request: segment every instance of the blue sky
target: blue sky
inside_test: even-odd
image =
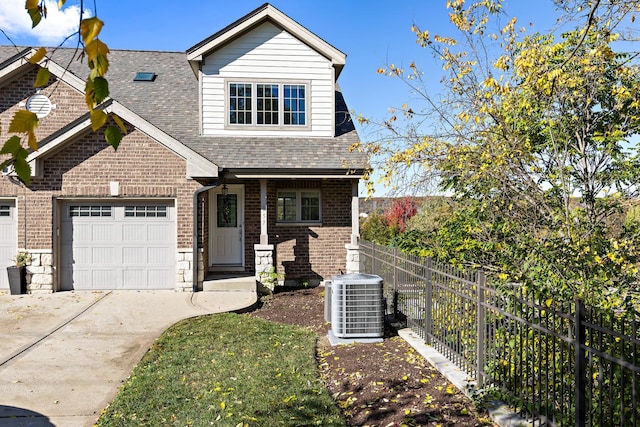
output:
[[[339,80],[350,109],[372,119],[384,119],[390,106],[400,106],[411,98],[407,90],[399,81],[377,74],[377,68],[393,63],[399,66],[407,65],[413,61],[427,71],[437,74],[440,70],[429,70],[430,58],[427,52],[418,46],[410,29],[413,23],[433,33],[446,33],[449,23],[445,8],[446,0],[315,0],[272,0],[274,6],[346,54],[347,62]],[[163,0],[95,0],[98,16],[106,23],[101,37],[111,48],[142,50],[160,50],[183,51],[263,4],[263,0],[222,1],[216,0],[182,0],[178,2]],[[58,12],[54,0],[50,0],[49,17],[35,30],[31,30],[24,6],[24,0],[0,0],[0,27],[19,45],[57,45],[77,27],[79,0],[68,0],[62,12]],[[506,0],[506,12],[519,17],[521,25],[535,24],[535,29],[541,31],[549,30],[552,25],[552,0],[525,1],[521,0]],[[8,40],[0,33],[0,44],[8,44]],[[85,1],[85,6],[94,9],[94,1]],[[372,137],[361,131],[361,139]]]

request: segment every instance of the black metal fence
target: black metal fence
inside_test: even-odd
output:
[[[525,288],[515,284],[499,291],[487,281],[482,271],[464,272],[450,266],[437,264],[430,259],[400,253],[397,249],[362,241],[360,245],[360,256],[366,273],[375,274],[383,278],[387,309],[399,317],[405,318],[408,326],[475,380],[479,388],[491,389],[507,402],[513,405],[525,416],[533,418],[535,425],[566,426],[640,426],[640,321],[587,307],[580,300],[566,304],[558,303],[551,298],[541,301]]]

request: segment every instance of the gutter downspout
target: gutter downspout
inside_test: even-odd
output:
[[[204,192],[215,188],[221,185],[220,181],[216,184],[202,187],[194,192],[193,201],[193,245],[192,276],[192,292],[198,292],[198,267],[199,263],[198,250],[198,217],[199,219],[198,201],[199,195]]]

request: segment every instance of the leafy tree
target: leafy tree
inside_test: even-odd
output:
[[[121,119],[114,114],[108,114],[99,107],[102,102],[109,97],[108,81],[105,77],[109,67],[108,55],[109,51],[108,46],[100,40],[99,36],[104,23],[95,16],[80,20],[78,31],[78,41],[77,56],[86,59],[89,71],[85,87],[85,100],[90,113],[91,127],[95,131],[105,127],[105,139],[116,150],[126,129]],[[12,134],[4,143],[0,151],[0,155],[4,155],[5,160],[0,163],[0,171],[11,164],[20,180],[28,184],[30,180],[31,171],[26,159],[29,154],[28,148],[36,152],[39,146],[34,132],[39,123],[36,114],[25,109],[21,109],[15,113],[9,125],[8,131]],[[48,53],[46,49],[42,47],[36,50],[28,59],[30,63],[40,67],[34,83],[34,87],[43,87],[50,81],[50,73],[47,67],[46,57]],[[44,0],[25,0],[25,8],[31,19],[34,28],[47,16],[47,9]],[[66,0],[58,0],[58,6],[61,10]],[[84,11],[83,2],[80,2],[80,16]]]
[[[639,196],[640,161],[637,148],[630,142],[640,127],[640,76],[636,52],[623,51],[625,41],[634,40],[635,32],[624,27],[633,24],[640,2],[595,2],[556,0],[564,22],[563,32],[529,34],[516,26],[515,17],[504,22],[501,0],[483,0],[468,4],[463,0],[448,1],[449,18],[459,37],[436,36],[414,25],[417,42],[433,55],[444,71],[439,96],[432,95],[426,75],[433,76],[434,70],[421,71],[413,62],[406,71],[392,65],[378,72],[403,80],[425,105],[405,105],[381,125],[389,132],[390,138],[362,145],[390,181],[414,172],[416,183],[437,183],[442,190],[451,192],[461,208],[437,234],[440,257],[486,267],[504,281],[516,280],[545,293],[569,299],[578,296],[611,305],[628,303],[637,287],[638,235],[610,225],[628,200]]]
[[[403,233],[406,229],[408,221],[417,213],[417,205],[415,201],[412,197],[405,197],[394,200],[391,207],[385,212],[385,216],[388,226],[391,227],[394,233]]]

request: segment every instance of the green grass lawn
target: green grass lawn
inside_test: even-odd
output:
[[[220,314],[185,320],[168,329],[158,340],[136,368],[115,399],[99,418],[97,426],[165,425],[188,426],[278,426],[299,426],[304,425],[345,426],[344,419],[319,377],[315,359],[315,334],[298,327],[268,322],[260,319],[234,314]]]

